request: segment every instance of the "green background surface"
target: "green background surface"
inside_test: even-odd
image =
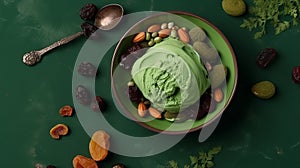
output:
[[[99,8],[109,3],[118,3],[123,6],[126,14],[142,11],[170,11],[179,10],[193,13],[209,20],[223,32],[230,42],[236,54],[239,70],[239,76],[237,90],[232,102],[223,115],[217,128],[211,137],[202,144],[197,141],[199,131],[190,133],[179,143],[167,151],[154,156],[138,158],[121,156],[111,152],[104,162],[99,162],[99,167],[110,167],[115,163],[122,162],[128,167],[135,168],[140,167],[151,168],[171,160],[177,160],[181,165],[188,162],[188,156],[196,154],[202,150],[207,150],[216,146],[222,146],[222,152],[215,157],[215,168],[290,167],[299,167],[300,140],[299,129],[299,101],[300,85],[295,84],[291,79],[291,71],[294,66],[300,65],[299,48],[299,27],[294,27],[276,37],[270,29],[265,37],[257,40],[253,39],[253,33],[239,27],[245,17],[231,17],[224,13],[221,7],[221,1],[201,0],[184,1],[180,0],[163,0],[140,1],[136,0],[118,1],[105,0],[101,1],[75,1],[67,0],[63,1],[15,0],[0,0],[0,42],[1,60],[0,73],[2,77],[0,90],[1,110],[0,145],[1,153],[0,162],[2,167],[22,167],[27,168],[34,167],[38,163],[45,165],[52,164],[60,168],[72,167],[72,160],[75,155],[80,154],[89,156],[88,147],[89,137],[80,124],[76,115],[69,118],[63,118],[58,115],[58,109],[65,104],[73,105],[72,92],[72,75],[77,56],[86,39],[80,38],[67,45],[47,54],[37,66],[29,67],[22,63],[22,55],[30,50],[42,48],[61,38],[79,31],[82,21],[79,16],[79,9],[87,3],[95,3]],[[109,70],[110,58],[100,64],[103,77],[101,81],[97,81],[96,92],[102,95],[111,106],[107,110],[106,114],[115,113],[109,90],[109,80]],[[250,91],[251,85],[262,80],[271,80],[277,87],[276,95],[271,100],[261,100],[253,96]],[[260,50],[267,47],[275,47],[278,52],[278,57],[265,69],[260,69],[255,65],[255,60]],[[123,120],[112,120],[111,122],[119,128],[141,135],[151,134],[152,133],[133,122]],[[70,126],[71,133],[60,140],[55,140],[50,137],[49,131],[53,125],[59,123],[64,123]],[[107,53],[107,57],[111,57],[113,48]],[[246,0],[248,5],[252,1]]]

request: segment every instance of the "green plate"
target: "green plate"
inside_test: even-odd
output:
[[[112,65],[111,69],[112,73],[112,89],[114,92],[114,98],[119,109],[129,115],[141,125],[153,131],[166,133],[169,134],[177,134],[199,130],[213,121],[221,115],[230,102],[234,93],[237,82],[238,72],[237,64],[234,52],[230,44],[222,32],[218,28],[208,21],[199,16],[190,13],[177,11],[169,13],[168,12],[156,13],[143,19],[130,28],[124,35],[116,47],[112,61]],[[188,120],[184,122],[170,122],[166,120],[152,119],[151,117],[143,118],[137,114],[137,106],[131,103],[126,92],[127,88],[127,84],[131,79],[130,70],[125,70],[119,65],[121,57],[132,44],[132,40],[135,34],[142,31],[146,31],[148,26],[155,24],[160,24],[166,22],[175,22],[176,25],[180,27],[185,27],[188,29],[198,26],[202,28],[206,33],[208,37],[210,45],[216,48],[219,53],[221,61],[228,69],[228,73],[229,75],[226,82],[226,85],[222,88],[224,92],[224,100],[218,104],[215,110],[211,112],[205,117],[199,120]]]

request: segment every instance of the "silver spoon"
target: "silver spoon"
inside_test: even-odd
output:
[[[103,30],[110,30],[114,28],[119,23],[122,18],[123,14],[124,11],[122,6],[118,4],[109,4],[99,9],[95,17],[95,20],[94,25],[100,29]],[[23,59],[23,63],[30,66],[34,65],[39,62],[44,54],[53,49],[68,43],[73,40],[76,39],[84,34],[85,33],[81,31],[74,34],[64,38],[40,50],[34,50],[24,54]]]

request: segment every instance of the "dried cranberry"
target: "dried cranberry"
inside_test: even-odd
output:
[[[91,3],[87,4],[80,9],[80,16],[83,20],[87,21],[88,20],[92,20],[94,19],[98,9],[97,9],[96,5],[95,5]]]
[[[268,64],[276,57],[277,53],[277,51],[273,48],[266,48],[262,50],[259,54],[256,60],[256,64],[261,68],[263,68],[267,67]]]
[[[300,66],[297,66],[293,68],[292,73],[292,78],[294,82],[300,84]]]
[[[102,97],[98,96],[96,96],[95,99],[93,99],[90,105],[92,110],[96,112],[101,111],[103,111],[106,107],[105,103]]]
[[[90,104],[91,100],[90,94],[88,89],[81,85],[80,85],[76,88],[75,92],[76,98],[80,104],[85,105],[86,105]]]
[[[128,91],[129,97],[132,102],[139,103],[144,97],[142,93],[136,85],[132,86],[130,86],[128,87]]]
[[[96,67],[92,64],[88,62],[84,62],[80,63],[80,64],[78,68],[78,73],[81,75],[89,77],[95,77],[97,73],[97,71]]]
[[[96,38],[98,37],[97,33],[95,33],[98,29],[96,26],[87,22],[85,22],[81,24],[81,27],[83,32],[86,37],[90,37],[95,39]]]

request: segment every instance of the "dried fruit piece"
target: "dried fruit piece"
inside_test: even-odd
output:
[[[97,161],[95,161],[92,159],[81,155],[77,155],[73,158],[72,165],[73,163],[73,168],[98,168],[98,166],[96,162]]]
[[[146,104],[145,106],[144,102],[140,102],[138,105],[138,115],[141,117],[145,117],[147,113],[146,109],[147,110]]]
[[[272,97],[275,93],[276,89],[275,85],[272,82],[268,81],[262,81],[257,83],[252,86],[251,91],[253,94],[259,98],[264,99],[268,99]]]
[[[129,86],[128,89],[128,94],[131,101],[137,103],[141,102],[141,101],[144,97],[142,93],[136,85],[132,86]]]
[[[294,82],[300,84],[300,66],[297,66],[293,68],[292,73],[292,78]]]
[[[162,119],[162,115],[161,112],[156,109],[152,107],[150,107],[149,109],[148,107],[149,114],[153,117],[157,119]]]
[[[261,68],[266,68],[269,63],[276,57],[277,53],[277,51],[273,48],[266,48],[262,50],[259,54],[256,60],[256,64]]]
[[[190,38],[187,32],[182,28],[178,29],[177,33],[179,38],[182,42],[189,43],[190,39]]]
[[[59,114],[64,117],[67,116],[72,116],[73,112],[73,108],[69,105],[64,105],[66,106],[62,106],[59,110]]]
[[[80,64],[77,71],[78,71],[79,74],[83,76],[90,77],[95,77],[97,73],[97,69],[94,65],[89,62],[83,61],[85,62],[80,63]]]
[[[56,166],[52,165],[47,165],[47,167],[45,168],[56,168]]]
[[[93,99],[90,105],[92,110],[96,112],[99,111],[103,111],[106,107],[105,103],[102,97],[100,96],[96,96],[95,99]]]
[[[95,161],[99,161],[103,160],[107,157],[108,153],[108,151],[110,144],[109,138],[110,138],[109,134],[102,130],[97,130],[92,136],[89,145],[89,151],[91,156]]]
[[[83,32],[85,36],[89,38],[90,37],[95,39],[97,36],[97,34],[95,33],[98,29],[96,26],[87,22],[85,22],[81,24],[81,26],[82,32]]]
[[[96,5],[92,4],[93,3],[89,3],[87,4],[80,9],[80,15],[81,19],[85,20],[85,21],[89,20],[93,20],[96,14],[98,9],[97,9]]]
[[[119,163],[117,164],[115,164],[111,167],[114,168],[125,168],[127,167],[123,164]]]
[[[62,124],[58,124],[56,125],[50,130],[50,134],[52,138],[56,139],[60,139],[60,135],[61,136],[67,135],[69,130],[67,126],[68,125]]]
[[[146,33],[145,32],[141,32],[139,33],[133,38],[133,42],[136,43],[140,42],[144,40],[145,40],[146,36]]]
[[[87,105],[90,104],[91,100],[90,93],[88,90],[88,89],[81,85],[80,85],[76,88],[75,93],[76,99],[77,99],[79,103],[83,105]]]

